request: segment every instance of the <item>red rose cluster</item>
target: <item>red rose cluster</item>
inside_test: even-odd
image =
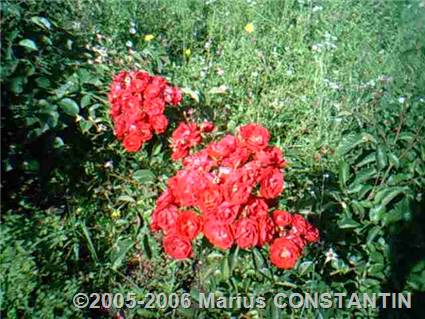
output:
[[[285,163],[281,149],[269,145],[270,134],[267,129],[257,124],[249,124],[241,127],[236,136],[227,135],[217,142],[212,142],[203,149],[189,156],[190,147],[201,142],[201,128],[194,124],[181,124],[173,134],[172,142],[174,159],[183,158],[183,169],[167,181],[167,188],[158,199],[151,220],[151,230],[164,232],[163,245],[166,253],[175,259],[184,259],[192,256],[192,242],[201,232],[212,245],[221,249],[229,249],[234,244],[244,249],[259,247],[270,244],[270,258],[272,263],[280,268],[292,268],[307,243],[317,241],[319,236],[318,230],[299,215],[292,215],[284,211],[275,210],[271,216],[268,210],[272,200],[280,195],[284,187],[284,177],[282,171]]]
[[[145,72],[139,71],[122,71],[115,76],[111,84],[108,99],[111,105],[110,113],[114,126],[114,132],[116,136],[123,144],[126,150],[130,152],[135,152],[139,151],[143,144],[152,138],[153,132],[160,134],[164,132],[168,125],[168,118],[163,114],[166,104],[177,105],[181,102],[182,97],[180,89],[169,85],[165,79],[159,76],[152,76]]]

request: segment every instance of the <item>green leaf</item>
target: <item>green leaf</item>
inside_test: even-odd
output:
[[[26,48],[27,49],[31,51],[37,51],[38,49],[38,48],[35,43],[35,42],[29,39],[24,39],[19,42],[19,45]]]
[[[117,201],[121,201],[125,202],[132,203],[136,202],[135,199],[127,195],[122,195],[118,197],[117,200]]]
[[[19,94],[23,92],[23,87],[27,80],[26,78],[22,76],[20,76],[12,78],[9,84],[9,87],[12,92],[16,94]]]
[[[374,201],[375,205],[381,205],[385,207],[392,200],[397,196],[407,190],[405,187],[393,187],[389,188],[385,188],[377,192],[374,198]]]
[[[369,217],[373,222],[377,222],[381,220],[385,212],[385,208],[381,205],[378,205],[369,210]]]
[[[339,180],[342,187],[344,187],[349,177],[349,166],[347,162],[342,160],[340,163],[339,168]]]
[[[95,248],[91,239],[90,232],[86,226],[86,225],[80,222],[79,224],[85,237],[87,241],[89,250],[93,259],[97,262],[98,261],[98,257]]]
[[[400,164],[399,158],[394,154],[393,153],[389,153],[388,155],[389,163],[393,165],[395,168],[399,168]]]
[[[88,121],[84,119],[80,119],[79,124],[81,131],[84,133],[88,132],[93,125],[92,122]]]
[[[53,147],[57,149],[61,148],[65,145],[64,144],[63,140],[59,137],[55,137],[54,141],[53,142]]]
[[[81,100],[80,104],[82,108],[84,108],[88,106],[91,102],[91,95],[84,95]]]
[[[358,145],[364,143],[370,143],[368,142],[375,144],[377,143],[376,139],[370,134],[366,133],[357,134],[351,133],[344,137],[341,143],[338,147],[336,151],[337,154],[341,156],[347,153]]]
[[[48,79],[44,77],[39,77],[35,80],[37,84],[40,88],[48,89],[49,88],[51,84],[49,80],[50,79]]]
[[[76,116],[79,112],[79,107],[77,103],[73,100],[69,98],[64,98],[59,102],[59,106],[62,108],[65,113],[71,116]]]
[[[31,21],[37,25],[43,28],[43,29],[50,30],[51,26],[51,24],[49,20],[43,17],[40,17],[36,16],[31,18]]]
[[[111,269],[116,270],[121,266],[124,259],[128,251],[134,246],[134,242],[130,239],[122,239],[124,240],[119,240],[117,244],[115,245],[111,258],[112,264]]]
[[[221,265],[221,269],[222,279],[226,281],[229,279],[230,275],[230,271],[229,262],[228,258],[223,258],[222,261]]]
[[[144,183],[153,182],[156,178],[156,177],[151,170],[145,169],[142,169],[138,170],[133,173],[133,177],[136,181],[140,183]]]
[[[382,146],[378,146],[376,151],[376,155],[378,167],[381,171],[382,170],[387,166],[387,157],[385,152],[384,151]]]
[[[338,220],[338,224],[339,228],[344,229],[352,228],[356,228],[362,225],[351,218],[346,216],[339,221]]]

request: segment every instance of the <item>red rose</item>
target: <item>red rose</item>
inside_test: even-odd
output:
[[[172,99],[171,104],[175,106],[179,104],[180,104],[181,100],[182,100],[182,96],[181,91],[178,87],[173,87],[172,94]]]
[[[247,217],[251,217],[255,218],[259,217],[268,216],[268,206],[265,200],[261,198],[254,196],[250,196],[246,205],[243,210],[242,214]]]
[[[186,238],[190,240],[194,239],[198,234],[201,229],[201,219],[192,211],[181,211],[178,216],[177,219],[176,223],[176,227],[177,235],[178,233],[181,237]]]
[[[234,235],[236,243],[240,248],[247,249],[256,246],[258,242],[258,233],[257,224],[255,220],[248,218],[244,218],[237,221],[234,227]]]
[[[149,123],[155,131],[155,133],[159,134],[164,133],[168,125],[168,120],[166,116],[162,114],[158,115],[152,116],[149,116]]]
[[[169,189],[167,188],[159,197],[156,201],[156,205],[155,209],[160,210],[161,210],[174,203],[174,197]]]
[[[227,224],[222,223],[210,217],[203,225],[203,232],[205,236],[209,241],[211,243],[215,246],[222,249],[228,249],[232,246],[233,242],[233,236],[232,232],[231,227]]]
[[[256,218],[258,227],[258,235],[259,233],[258,242],[258,246],[261,247],[268,243],[272,240],[274,235],[272,219],[268,216],[261,216]]]
[[[233,173],[227,180],[223,185],[222,188],[225,200],[234,205],[238,205],[246,203],[249,197],[253,187],[253,181],[241,171],[234,171]]]
[[[176,161],[183,158],[187,157],[189,154],[189,148],[187,147],[175,147],[177,148],[173,148],[173,152],[171,157],[173,161]]]
[[[208,181],[202,173],[198,171],[189,171],[183,170],[178,172],[174,179],[170,179],[168,185],[174,196],[177,203],[181,206],[188,207],[197,205],[199,194],[208,187]]]
[[[239,205],[233,205],[227,202],[222,202],[217,208],[215,212],[214,213],[215,218],[220,221],[226,223],[230,224],[234,222],[237,217],[240,207]]]
[[[248,149],[240,147],[236,147],[236,148],[232,153],[227,156],[223,158],[221,165],[224,166],[234,168],[238,168],[240,167],[247,162],[250,156],[250,153]]]
[[[305,245],[306,245],[306,241],[298,234],[294,234],[294,233],[290,231],[288,235],[287,233],[284,237],[289,240],[293,242],[298,246],[300,250],[304,249]]]
[[[128,152],[135,152],[139,151],[143,143],[143,139],[142,135],[138,132],[133,132],[124,137],[123,145]]]
[[[254,152],[259,151],[267,147],[270,138],[270,134],[267,129],[257,124],[253,123],[241,127],[239,132],[240,134],[241,143]]]
[[[299,214],[295,214],[292,218],[292,225],[291,232],[295,234],[304,235],[305,235],[309,226],[307,221],[300,215]]]
[[[218,142],[214,143],[214,142],[209,144],[207,148],[208,155],[212,158],[216,160],[220,160],[235,151],[236,147],[236,139],[231,135],[227,135]]]
[[[200,128],[201,132],[206,133],[208,133],[214,130],[215,127],[213,123],[208,121],[204,121],[200,126]]]
[[[292,241],[285,238],[279,238],[274,241],[270,247],[270,259],[273,264],[279,268],[286,269],[290,269],[294,267],[301,253],[299,247]]]
[[[178,211],[176,206],[172,205],[169,206],[161,210],[157,210],[157,208],[154,212],[153,211],[151,228],[156,229],[160,228],[161,229],[165,232],[172,232],[175,228],[178,215]]]
[[[200,169],[204,171],[208,171],[215,165],[214,161],[210,159],[205,149],[203,150],[198,152],[192,155],[185,157],[183,161],[183,166],[184,164],[185,169],[191,169],[193,170]]]
[[[145,100],[143,104],[143,109],[149,116],[153,116],[163,114],[163,113],[165,109],[165,103],[163,99],[159,98],[152,98],[154,99]]]
[[[283,190],[283,175],[280,169],[276,168],[268,167],[262,174],[260,182],[260,194],[267,199],[271,199],[277,197]]]
[[[186,239],[182,238],[175,234],[171,233],[171,234],[166,235],[163,240],[164,251],[170,256],[176,259],[184,259],[188,258],[192,256],[192,245],[190,241]]]
[[[282,152],[279,148],[275,147],[267,147],[263,150],[258,151],[254,154],[254,158],[260,162],[263,166],[269,166],[271,165],[277,167],[283,167],[285,163]]]
[[[200,194],[198,204],[201,211],[205,214],[209,214],[216,211],[218,207],[222,202],[223,200],[220,188],[215,184],[210,183],[208,187],[202,192]]]
[[[316,242],[318,241],[320,237],[319,230],[315,227],[312,225],[308,223],[308,224],[304,237],[308,242]]]
[[[283,227],[290,225],[292,222],[292,215],[286,211],[282,210],[275,210],[273,213],[273,220],[276,226]]]

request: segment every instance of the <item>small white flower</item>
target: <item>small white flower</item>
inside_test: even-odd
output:
[[[134,35],[135,34],[137,33],[137,30],[133,27],[129,29],[129,33]]]
[[[218,74],[216,75],[223,76],[224,74],[224,70],[219,67],[216,72]]]
[[[111,159],[110,161],[108,161],[104,164],[104,168],[113,168],[113,163]]]
[[[398,102],[402,104],[405,102],[406,98],[402,96],[400,98],[399,96]]]
[[[329,262],[330,261],[337,260],[338,255],[335,252],[331,247],[325,254],[326,257],[325,264]]]
[[[317,12],[322,10],[324,8],[321,6],[314,6],[312,10],[313,13]]]
[[[126,46],[130,48],[134,46],[133,45],[132,41],[127,41],[126,44]]]

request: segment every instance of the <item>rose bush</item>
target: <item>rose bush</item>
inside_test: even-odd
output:
[[[271,213],[273,202],[284,190],[284,179],[283,170],[285,163],[283,153],[279,148],[269,145],[270,133],[261,125],[253,123],[240,127],[236,136],[228,134],[218,141],[213,141],[200,150],[190,154],[190,149],[202,142],[202,133],[209,132],[215,127],[210,123],[204,123],[199,126],[194,123],[181,123],[171,135],[172,160],[182,159],[183,168],[168,180],[166,189],[157,200],[155,209],[152,215],[151,226],[152,231],[162,231],[164,235],[163,244],[166,253],[176,259],[185,259],[193,256],[192,243],[200,233],[215,247],[226,250],[235,244],[243,250],[270,244],[270,261],[277,267],[287,269],[292,268],[300,256],[306,244],[318,241],[319,231],[298,214],[293,215],[285,211],[275,210]]]
[[[110,91],[108,95],[108,99],[111,106],[109,113],[112,119],[114,126],[114,134],[122,142],[125,149],[129,152],[135,152],[139,151],[143,144],[151,139],[154,133],[159,134],[164,133],[168,125],[168,118],[164,115],[165,105],[170,105],[177,106],[181,101],[182,97],[180,89],[172,86],[163,78],[159,76],[151,76],[147,72],[139,71],[120,71],[114,78],[110,86]]]

